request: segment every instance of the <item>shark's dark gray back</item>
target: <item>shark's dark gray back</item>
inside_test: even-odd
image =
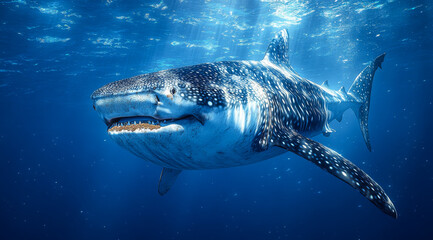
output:
[[[212,107],[231,107],[241,104],[247,104],[249,100],[261,104],[260,122],[261,128],[252,147],[259,152],[268,148],[273,126],[279,125],[296,130],[301,133],[320,132],[326,123],[327,117],[325,102],[321,88],[307,80],[303,79],[288,67],[282,68],[265,62],[247,61],[222,61],[224,62],[209,63],[170,70],[170,75],[183,80],[178,85],[180,89],[179,93],[186,98],[195,100],[200,105],[206,105]]]

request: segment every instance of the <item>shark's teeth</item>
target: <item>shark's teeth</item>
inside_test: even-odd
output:
[[[164,120],[142,121],[135,121],[135,120],[133,121],[117,122],[112,125],[115,126],[125,126],[134,125],[145,124],[158,125],[162,123],[172,122],[175,120]]]
[[[153,130],[154,129],[158,129],[162,127],[161,124],[166,124],[170,122],[174,122],[176,120],[170,119],[158,120],[154,119],[156,120],[149,120],[145,121],[141,120],[122,120],[121,122],[117,122],[113,123],[109,129],[109,131],[133,130],[142,129],[140,128]]]
[[[133,117],[117,119],[117,121],[113,122],[107,131],[113,132],[126,130],[131,131],[136,131],[140,129],[146,129],[151,130],[158,129],[162,127],[168,126],[177,121],[187,119],[194,119],[198,121],[203,124],[196,116],[190,115],[178,118],[166,119],[158,119],[151,117]]]

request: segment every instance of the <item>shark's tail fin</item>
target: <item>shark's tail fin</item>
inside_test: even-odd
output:
[[[368,118],[370,103],[370,98],[374,74],[378,67],[382,68],[381,67],[381,63],[384,61],[385,53],[377,57],[373,62],[372,62],[358,75],[350,88],[348,92],[359,104],[354,105],[353,109],[355,113],[358,118],[363,137],[366,143],[368,149],[371,151],[371,146],[369,137],[368,124]]]

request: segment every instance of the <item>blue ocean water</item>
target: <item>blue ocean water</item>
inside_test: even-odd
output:
[[[433,4],[429,1],[390,0],[368,1],[213,0],[99,1],[58,1],[2,0],[0,7],[0,239],[421,239],[433,239],[433,161],[432,157],[433,77]],[[106,127],[92,108],[90,93],[106,83],[144,73],[207,62],[226,60],[260,60],[273,36],[281,29],[288,29],[290,36],[290,60],[294,69],[302,76],[318,83],[328,80],[331,88],[349,87],[357,75],[369,61],[383,52],[387,53],[382,70],[378,69],[373,86],[369,124],[373,151],[369,152],[365,146],[355,115],[347,110],[341,123],[333,122],[330,126],[337,131],[329,137],[318,136],[313,139],[337,151],[367,172],[383,187],[393,201],[399,213],[397,220],[385,215],[356,191],[302,158],[290,153],[252,165],[218,170],[184,171],[168,194],[162,197],[156,191],[161,168],[136,157],[114,143],[106,133]]]

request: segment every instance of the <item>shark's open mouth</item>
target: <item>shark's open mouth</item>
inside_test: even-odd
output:
[[[154,117],[148,116],[121,117],[119,118],[111,119],[109,125],[108,132],[114,133],[115,132],[120,132],[125,131],[129,132],[142,131],[148,131],[157,130],[164,127],[181,121],[185,122],[190,121],[198,121],[203,124],[199,119],[192,115],[187,115],[177,118],[171,118],[159,119]]]

